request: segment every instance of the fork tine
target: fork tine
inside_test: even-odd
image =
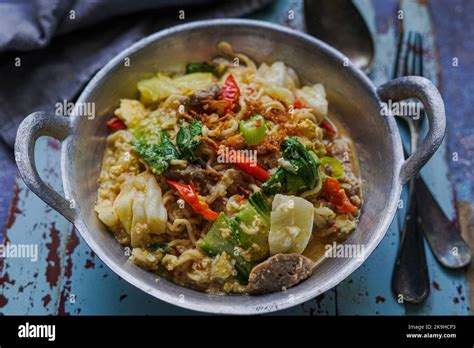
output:
[[[411,47],[412,57],[411,67],[409,71],[409,75],[417,76],[418,74],[419,51],[418,43],[419,39],[419,33],[415,31],[413,39],[413,43]]]
[[[409,62],[411,54],[412,42],[412,38],[413,34],[412,31],[409,31],[407,40],[406,40],[404,49],[403,68],[402,76],[406,76],[410,75],[409,66]]]
[[[423,76],[423,39],[421,33],[409,31],[405,39],[405,35],[403,29],[399,33],[393,73],[393,78],[412,75],[413,76]]]
[[[420,76],[424,76],[423,65],[423,37],[421,33],[418,33],[419,41],[419,47],[418,45],[419,51],[419,68],[418,75]]]
[[[423,48],[423,37],[421,33],[417,33],[417,39],[416,44],[417,42],[416,48],[417,64],[417,68],[416,75],[418,76],[422,76],[423,78],[423,59],[424,55]],[[420,117],[424,117],[425,113],[424,115],[423,106],[421,109]]]
[[[392,75],[393,79],[400,77],[400,71],[399,73],[400,67],[400,59],[401,53],[403,46],[404,31],[402,27],[399,33],[398,38],[396,53],[393,71]]]
[[[420,67],[421,59],[422,61],[420,42],[420,35],[417,31],[417,33],[415,33],[415,44],[414,49],[413,68],[413,75],[418,76],[422,75],[421,74]]]

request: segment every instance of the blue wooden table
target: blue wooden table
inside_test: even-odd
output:
[[[27,189],[22,180],[17,178],[10,152],[2,148],[0,152],[0,181],[2,189],[0,196],[0,219],[5,220],[4,243],[38,245],[37,260],[9,257],[0,260],[0,313],[8,314],[198,314],[155,299],[135,288],[118,277],[98,259],[70,224]],[[472,155],[474,150],[473,128],[469,105],[473,94],[473,47],[474,28],[468,14],[474,14],[474,7],[467,1],[432,1],[431,10],[425,2],[406,1],[356,0],[374,36],[377,55],[374,69],[370,77],[377,86],[391,77],[396,41],[397,10],[402,11],[405,30],[416,30],[424,33],[426,53],[425,74],[439,86],[445,99],[448,118],[448,138],[424,170],[422,174],[445,212],[452,219],[467,216],[469,223],[471,205],[473,201]],[[310,315],[404,315],[409,314],[446,315],[470,315],[473,287],[468,284],[474,277],[471,270],[446,270],[437,263],[427,245],[427,255],[432,291],[426,302],[420,305],[408,305],[398,302],[391,289],[391,275],[399,242],[399,230],[405,212],[402,207],[378,248],[360,268],[338,286],[312,300],[276,314]],[[55,188],[61,191],[59,161],[59,143],[45,137],[37,144],[36,155],[39,171],[43,178]],[[279,23],[300,30],[304,29],[302,1],[280,1],[252,17]],[[466,219],[459,220],[467,237],[474,241],[474,236],[469,236]],[[459,66],[453,67],[453,58],[458,57]]]

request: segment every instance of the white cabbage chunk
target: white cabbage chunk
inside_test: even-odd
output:
[[[167,217],[167,212],[163,204],[161,190],[154,176],[148,172],[144,172],[122,184],[120,193],[117,197],[114,203],[114,210],[117,216],[124,228],[131,238],[131,247],[139,247],[147,245],[151,240],[150,235],[155,234],[161,234],[165,232]]]
[[[328,112],[328,102],[326,98],[326,93],[323,85],[318,83],[312,86],[305,86],[295,92],[297,98],[310,107],[313,111],[318,120],[318,123],[321,123]]]
[[[119,222],[118,216],[113,208],[113,203],[109,200],[103,200],[99,202],[98,202],[95,207],[95,211],[96,211],[100,220],[107,226],[112,229],[115,229]]]
[[[259,67],[257,71],[256,76],[264,81],[266,85],[269,86],[284,88],[291,90],[294,90],[298,87],[299,83],[297,76],[293,69],[289,68],[282,62],[277,61],[270,66],[264,63]]]
[[[174,78],[173,81],[177,89],[179,94],[190,94],[198,90],[202,90],[206,89],[216,82],[215,76],[211,73],[193,73]]]
[[[216,79],[212,73],[194,73],[172,78],[159,72],[156,76],[149,79],[145,79],[138,82],[137,87],[140,93],[140,100],[146,105],[159,102],[174,94],[190,95],[196,91],[206,89],[216,82]]]
[[[100,173],[98,193],[95,208],[99,218],[111,231],[113,231],[120,242],[125,244],[129,242],[129,237],[125,232],[113,206],[116,198],[120,192],[120,188],[122,184],[138,174],[140,169],[139,160],[130,143],[133,137],[129,130],[120,130],[109,135],[104,155],[102,168]]]
[[[289,89],[281,87],[269,87],[265,89],[265,94],[269,95],[269,96],[282,102],[288,106],[293,104],[294,102],[294,94]]]
[[[121,99],[119,108],[115,110],[115,115],[121,119],[125,123],[128,128],[133,128],[146,118],[147,114],[147,111],[145,107],[141,102],[137,100],[125,99]]]
[[[153,77],[149,79],[145,79],[138,82],[137,87],[140,93],[140,100],[145,104],[150,104],[158,102],[166,98],[171,95],[176,93],[176,88],[174,84],[172,79],[168,76],[159,73],[156,77]]]
[[[270,251],[270,255],[274,255],[280,253],[296,253],[301,254],[307,246],[313,229],[314,211],[314,207],[312,203],[300,197],[278,194],[273,198],[271,217],[271,225],[268,238]]]

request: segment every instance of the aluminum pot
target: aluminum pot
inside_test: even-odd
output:
[[[439,92],[429,80],[419,77],[408,77],[396,79],[376,88],[361,71],[345,63],[343,55],[323,42],[302,33],[276,25],[258,21],[238,19],[216,19],[189,23],[161,31],[139,41],[113,58],[89,83],[79,97],[71,116],[66,117],[40,112],[33,113],[24,120],[18,130],[15,147],[17,163],[21,176],[29,188],[43,200],[74,224],[84,239],[99,258],[119,276],[143,291],[161,300],[186,308],[203,312],[233,314],[254,314],[271,312],[290,307],[311,299],[337,285],[359,267],[369,256],[383,238],[396,212],[402,186],[419,171],[440,145],[445,133],[444,105]],[[331,113],[337,113],[353,139],[359,157],[364,199],[359,225],[345,243],[361,245],[365,252],[363,258],[328,258],[317,267],[311,277],[289,290],[260,296],[228,295],[213,295],[192,290],[163,279],[156,283],[157,276],[127,261],[124,250],[98,219],[93,209],[97,194],[98,178],[107,134],[106,119],[112,115],[120,98],[137,98],[136,82],[150,73],[163,70],[182,70],[187,62],[197,62],[207,60],[215,55],[216,43],[225,39],[238,51],[246,54],[258,62],[282,61],[294,68],[305,83],[321,82],[325,85]],[[397,101],[417,96],[424,105],[429,121],[429,132],[415,153],[405,161],[398,129],[392,116],[381,116],[380,103],[388,100]],[[35,166],[34,149],[37,138],[46,135],[62,140],[61,167],[65,198],[47,186],[39,176]],[[95,116],[94,120],[81,113],[83,103],[95,103]]]

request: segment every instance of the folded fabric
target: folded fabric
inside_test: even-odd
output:
[[[56,102],[73,101],[95,72],[116,54],[142,37],[169,26],[203,18],[236,17],[248,14],[268,4],[271,0],[218,1],[214,0],[117,0],[113,1],[63,0],[13,0],[0,3],[0,95],[0,137],[7,146],[13,146],[17,128],[22,119],[30,113],[39,110],[53,112]],[[184,18],[179,18],[180,10],[184,10]]]
[[[14,0],[0,3],[0,14],[2,18],[0,22],[0,52],[11,50],[31,50],[45,47],[55,35],[66,33],[98,23],[112,17],[129,14],[152,9],[164,9],[172,7],[201,6],[215,5],[217,0],[144,0],[137,1],[123,0],[30,0]]]

